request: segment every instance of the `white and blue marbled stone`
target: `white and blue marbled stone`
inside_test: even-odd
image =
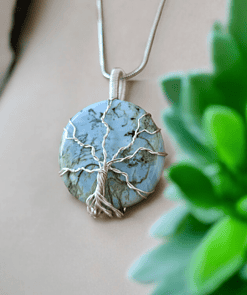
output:
[[[126,146],[131,142],[138,123],[138,118],[147,112],[130,102],[118,100],[114,100],[105,118],[105,122],[109,125],[110,131],[105,143],[105,148],[107,152],[107,161],[111,160],[113,156],[121,147]],[[147,151],[140,151],[132,158],[120,163],[112,164],[112,167],[127,173],[129,177],[129,181],[136,187],[144,191],[153,191],[159,180],[164,169],[165,157],[151,154]],[[96,156],[103,162],[102,140],[106,132],[106,127],[102,123],[101,118],[108,105],[108,101],[106,100],[91,105],[76,114],[71,120],[76,128],[76,136],[82,143],[94,146]],[[66,139],[66,132],[64,131],[62,136],[59,154],[59,159],[60,169],[66,167],[72,169],[83,167],[91,170],[99,168],[97,161],[93,158],[90,148],[81,147],[73,140]],[[114,205],[114,207],[120,210],[140,202],[143,198],[127,186],[125,177],[108,170],[108,176],[105,187],[106,195],[106,199]],[[95,191],[97,180],[97,172],[89,173],[85,171],[67,172],[62,176],[64,182],[71,194],[83,202]],[[133,154],[140,147],[148,148],[156,152],[165,152],[163,140],[160,131],[153,135],[143,131],[136,139],[133,145],[119,154],[118,158]],[[158,129],[150,116],[144,116],[140,121],[140,126],[139,131],[145,129],[152,132]],[[72,137],[74,128],[69,122],[65,129],[68,131],[68,137]]]

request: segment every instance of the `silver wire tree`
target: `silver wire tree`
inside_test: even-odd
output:
[[[126,209],[125,207],[123,212],[114,207],[105,197],[105,185],[107,180],[108,170],[112,171],[117,174],[123,175],[125,177],[126,183],[128,187],[136,192],[141,197],[145,198],[154,191],[147,192],[140,189],[136,187],[129,181],[129,177],[127,173],[113,167],[112,168],[112,164],[119,163],[130,159],[134,157],[140,151],[146,151],[151,154],[159,156],[165,156],[168,154],[164,152],[157,152],[147,148],[141,147],[137,148],[135,152],[125,157],[118,157],[121,152],[131,147],[134,143],[139,134],[146,132],[152,135],[158,133],[161,129],[159,128],[153,132],[151,132],[146,129],[140,130],[140,122],[143,117],[152,115],[150,113],[146,113],[139,117],[137,125],[131,142],[127,145],[118,149],[119,150],[115,153],[110,161],[107,161],[107,153],[105,147],[105,143],[107,138],[110,131],[109,125],[105,122],[105,118],[112,104],[113,99],[109,99],[107,108],[101,117],[101,122],[106,126],[106,132],[103,138],[102,143],[102,149],[104,158],[102,162],[96,155],[94,146],[85,144],[79,140],[76,136],[76,128],[70,119],[69,123],[73,126],[73,132],[72,137],[68,137],[68,130],[64,128],[65,132],[65,140],[72,140],[82,147],[85,148],[90,148],[91,150],[92,157],[98,162],[99,168],[90,170],[82,167],[76,169],[72,169],[68,167],[62,168],[59,173],[61,177],[68,172],[76,173],[80,171],[84,171],[88,173],[92,173],[97,172],[97,185],[94,193],[89,196],[86,201],[87,206],[87,210],[90,215],[94,217],[98,216],[103,212],[110,217],[112,217],[114,212],[118,218],[123,216]]]

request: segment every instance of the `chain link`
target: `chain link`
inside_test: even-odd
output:
[[[166,0],[161,0],[150,32],[144,52],[143,60],[142,61],[140,65],[134,70],[123,77],[125,80],[132,78],[140,73],[145,67],[148,61],[153,43],[155,35],[161,15],[164,5]],[[110,74],[106,72],[105,65],[104,43],[104,36],[103,21],[103,17],[102,0],[97,0],[98,20],[98,35],[99,55],[101,71],[104,77],[110,79]]]

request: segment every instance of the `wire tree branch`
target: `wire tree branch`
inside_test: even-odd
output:
[[[146,197],[154,191],[147,192],[140,189],[134,186],[129,180],[129,175],[125,172],[111,166],[112,164],[117,163],[123,162],[132,158],[140,151],[145,151],[151,154],[159,156],[165,156],[168,154],[164,152],[157,152],[145,147],[140,147],[136,149],[134,153],[125,157],[121,157],[117,158],[122,151],[126,150],[132,146],[136,140],[139,134],[145,132],[151,135],[158,133],[162,129],[158,128],[152,132],[146,129],[140,130],[141,119],[147,116],[151,116],[151,113],[146,113],[139,117],[137,122],[137,126],[134,132],[134,136],[129,144],[123,147],[119,148],[117,152],[113,156],[111,160],[107,162],[107,152],[105,148],[105,143],[110,131],[109,125],[105,122],[105,118],[112,104],[112,100],[108,100],[108,105],[101,118],[102,124],[104,124],[106,128],[106,132],[103,138],[102,143],[103,156],[104,156],[103,163],[95,154],[95,148],[91,145],[85,144],[79,140],[76,136],[76,128],[70,119],[69,123],[73,126],[73,132],[72,137],[68,137],[68,131],[69,130],[65,129],[65,140],[72,140],[84,148],[91,148],[91,153],[94,159],[98,162],[99,168],[90,170],[82,167],[76,169],[72,169],[68,167],[63,167],[59,173],[62,177],[65,173],[70,172],[75,173],[80,171],[84,171],[89,173],[98,172],[97,177],[97,185],[94,193],[89,196],[86,201],[88,214],[89,212],[91,216],[95,217],[99,216],[103,211],[107,216],[112,217],[113,213],[119,218],[123,216],[123,212],[115,208],[105,197],[105,186],[107,178],[107,174],[109,170],[117,174],[123,175],[126,181],[126,185],[131,189],[135,191],[138,195],[144,198],[148,198]],[[126,209],[124,207],[124,212]]]

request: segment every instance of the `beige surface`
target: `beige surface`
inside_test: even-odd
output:
[[[87,105],[108,98],[108,82],[101,76],[98,59],[96,16],[95,2],[91,0],[49,0],[38,3],[31,19],[26,37],[27,47],[7,88],[0,103],[1,148],[0,225],[0,295],[55,295],[77,295],[82,294],[123,295],[148,294],[152,287],[139,285],[129,281],[126,277],[127,270],[135,259],[158,242],[148,236],[148,231],[151,226],[172,205],[162,197],[165,184],[163,178],[157,188],[156,193],[140,205],[128,210],[123,220],[95,220],[87,215],[85,205],[70,196],[58,175],[57,154],[62,131],[69,118]],[[150,60],[144,72],[137,77],[138,81],[130,83],[128,100],[139,105],[153,114],[155,122],[161,127],[160,113],[167,105],[156,82],[159,75],[169,72],[209,66],[209,59],[206,47],[206,37],[214,19],[224,19],[225,0],[167,0],[164,13],[158,30]],[[123,0],[115,1],[105,0],[106,32],[108,67],[119,66],[128,72],[139,64],[152,21],[159,1],[135,0]],[[173,160],[174,151],[163,129],[166,149],[169,154],[167,165]]]

